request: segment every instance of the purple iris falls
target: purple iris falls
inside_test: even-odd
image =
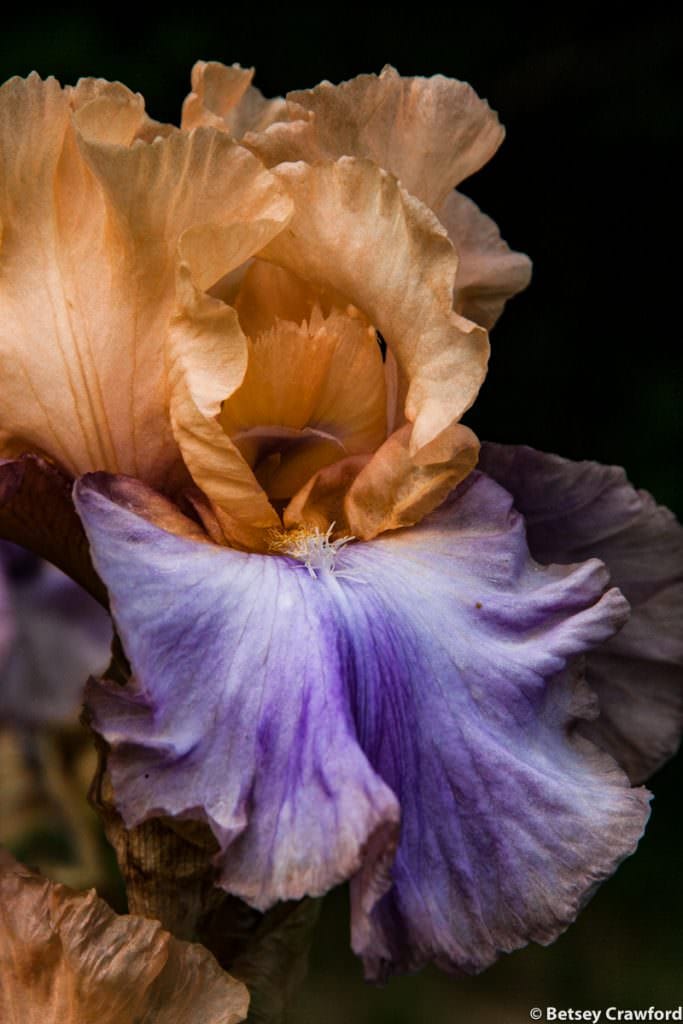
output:
[[[118,806],[128,827],[157,815],[206,821],[218,841],[217,878],[223,887],[261,909],[279,900],[321,894],[343,879],[352,879],[352,942],[373,979],[433,960],[451,970],[476,971],[530,939],[549,942],[571,922],[596,885],[635,847],[648,815],[647,791],[632,788],[614,761],[576,731],[577,720],[596,715],[595,703],[582,679],[583,653],[612,636],[626,621],[628,605],[599,560],[542,567],[529,556],[523,521],[507,492],[485,474],[473,473],[440,507],[417,526],[344,546],[314,567],[285,554],[249,554],[169,531],[179,511],[137,481],[103,474],[86,475],[75,487],[76,502],[134,674],[130,686],[92,682],[87,693],[95,727],[111,745],[109,765]]]

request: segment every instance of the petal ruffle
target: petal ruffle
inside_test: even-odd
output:
[[[379,75],[363,75],[337,86],[324,82],[312,90],[288,94],[286,107],[267,131],[248,134],[244,142],[272,168],[280,163],[303,160],[309,163],[346,156],[368,158],[395,176],[407,191],[433,209],[447,230],[459,257],[454,308],[468,318],[490,330],[500,315],[507,299],[528,286],[532,264],[525,255],[511,251],[501,238],[496,225],[469,200],[452,189],[491,158],[504,136],[495,112],[465,83],[438,76],[431,78],[402,78],[389,66]]]
[[[336,86],[325,81],[311,90],[289,93],[290,117],[302,117],[288,124],[282,116],[265,134],[249,136],[245,141],[269,166],[292,161],[335,160],[342,156],[367,158],[394,175],[407,191],[434,209],[441,205],[452,188],[478,170],[491,158],[502,141],[504,133],[496,115],[468,84],[436,75],[431,78],[403,77],[387,65],[379,75],[362,75]]]
[[[193,66],[191,78],[192,91],[186,98],[183,105],[181,128],[188,130],[203,125],[227,131],[232,137],[239,139],[250,131],[262,131],[275,121],[285,116],[286,102],[282,99],[267,100],[252,84],[255,69],[246,69],[237,64],[226,66],[216,62],[199,61]]]
[[[334,569],[279,556],[264,556],[193,544],[155,528],[129,510],[116,478],[86,477],[77,487],[77,499],[98,568],[110,589],[114,613],[138,682],[134,688],[93,685],[89,699],[96,727],[112,746],[110,764],[117,802],[129,824],[159,814],[207,820],[222,847],[218,859],[222,885],[258,905],[323,889],[354,871],[354,945],[372,975],[436,958],[445,965],[475,970],[533,937],[547,942],[566,925],[593,887],[633,849],[647,816],[646,794],[630,790],[620,770],[584,740],[570,740],[570,686],[546,681],[564,671],[568,659],[607,637],[623,622],[628,607],[617,590],[603,594],[607,573],[599,562],[541,569],[528,558],[522,519],[512,511],[510,497],[486,477],[473,473],[440,510],[417,526],[368,543],[348,544],[337,551]],[[392,857],[398,810],[394,794],[401,803],[402,829],[391,891],[373,911],[387,884],[387,861]]]
[[[683,529],[669,510],[657,505],[648,493],[632,488],[622,469],[590,462],[574,462],[524,446],[483,445],[481,466],[513,494],[516,506],[525,516],[531,553],[541,562],[568,562],[595,556],[606,562],[614,584],[620,587],[632,606],[631,618],[620,633],[587,657],[587,680],[599,698],[601,717],[581,728],[583,732],[611,754],[636,782],[647,778],[678,749],[683,727]]]
[[[117,916],[93,891],[79,894],[28,871],[0,850],[0,1018],[4,1024],[132,1024],[185,1024],[190,1020],[211,1024],[236,1024],[246,1018],[249,999],[245,986],[221,970],[212,955],[204,947],[175,939],[155,921],[133,915]]]

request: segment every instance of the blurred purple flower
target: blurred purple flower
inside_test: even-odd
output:
[[[25,550],[7,542],[0,542],[0,722],[24,726],[38,726],[62,724],[74,720],[82,703],[84,686],[89,676],[100,674],[108,663],[112,632],[111,621],[105,610],[79,586],[54,567]]]

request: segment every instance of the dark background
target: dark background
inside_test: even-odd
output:
[[[513,5],[438,10],[422,3],[403,13],[391,6],[301,8],[284,5],[277,10],[249,4],[209,15],[205,7],[188,5],[183,15],[165,11],[157,21],[124,11],[107,16],[61,13],[4,22],[0,48],[0,80],[35,69],[67,83],[87,74],[120,80],[146,96],[149,113],[160,120],[177,120],[194,59],[203,58],[258,66],[256,83],[267,96],[394,65],[404,74],[444,74],[468,80],[498,111],[509,133],[500,153],[463,189],[496,220],[509,244],[530,254],[536,267],[530,290],[512,302],[493,333],[491,374],[468,421],[483,438],[528,444],[569,456],[624,465],[633,481],[682,514],[679,316],[680,260],[679,182],[681,37],[677,18],[647,5],[636,17],[619,8],[601,15],[555,12],[532,18]],[[683,999],[680,792],[683,770],[674,762],[656,776],[654,817],[640,850],[599,893],[574,927],[550,949],[531,949],[507,958],[478,980],[456,981],[430,971],[380,990],[365,988],[348,946],[344,891],[327,899],[310,977],[294,1018],[306,1024],[450,1022],[505,1024],[527,1020],[529,1007],[677,1006]]]

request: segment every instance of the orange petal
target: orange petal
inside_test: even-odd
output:
[[[507,300],[528,286],[531,276],[531,262],[526,255],[512,251],[501,237],[497,225],[468,198],[454,190],[436,213],[446,229],[458,255],[458,270],[455,283],[454,306],[457,312],[490,330],[501,314]]]
[[[280,526],[280,520],[243,456],[224,431],[217,419],[223,403],[240,385],[247,368],[247,340],[240,328],[236,311],[219,300],[203,294],[193,285],[188,267],[181,267],[180,308],[172,324],[169,341],[169,369],[173,431],[194,480],[211,501],[212,509],[227,541],[236,546],[258,550],[267,548],[267,532]]]
[[[145,112],[143,96],[133,93],[120,83],[91,78],[83,78],[73,87],[66,86],[64,91],[69,100],[70,107],[76,114],[74,121],[80,134],[95,141],[128,146],[140,138],[152,140],[157,134],[165,135],[178,130],[169,125],[162,125],[152,120]]]
[[[278,426],[300,430],[309,428],[332,435],[340,441],[349,454],[374,450],[385,437],[386,404],[383,365],[374,330],[361,321],[335,311],[326,319],[316,309],[309,321],[302,324],[279,321],[269,330],[249,341],[249,354],[246,374],[240,387],[223,405],[220,422],[230,437],[254,427]]]
[[[382,359],[375,333],[363,320],[334,311],[326,318],[315,308],[309,321],[301,324],[277,320],[272,328],[248,342],[248,365],[242,385],[223,403],[219,423],[251,466],[259,482],[271,499],[290,499],[319,469],[351,454],[372,452],[386,437],[386,400]]]
[[[349,530],[356,538],[368,539],[384,531],[413,525],[441,504],[451,490],[475,468],[479,451],[479,442],[470,429],[460,424],[454,424],[421,451],[419,464],[410,454],[410,424],[400,428],[384,443],[353,481],[344,500],[345,517]]]
[[[347,304],[346,300],[327,285],[315,287],[283,268],[256,258],[249,266],[232,301],[239,314],[241,325],[246,334],[253,338],[271,329],[277,320],[288,321],[298,324],[310,319],[316,305],[327,316],[335,306],[343,309]],[[350,315],[358,316],[357,311],[347,310]],[[230,300],[220,293],[225,302]]]
[[[440,224],[421,202],[406,194],[392,177],[368,161],[344,158],[334,163],[281,165],[274,172],[288,189],[296,208],[291,223],[260,254],[316,285],[331,286],[348,298],[382,334],[397,360],[399,375],[408,384],[404,413],[413,426],[409,441],[412,456],[457,421],[472,403],[485,376],[489,348],[486,332],[452,312],[452,295],[458,259]]]
[[[223,971],[204,947],[175,939],[155,921],[137,916],[117,915],[92,891],[79,894],[28,871],[0,850],[0,1020],[5,1024],[164,1024],[185,1024],[190,1020],[200,1020],[205,1024],[236,1024],[246,1018],[249,996],[245,986]]]
[[[337,158],[344,155],[369,158],[398,178],[406,190],[434,209],[445,199],[451,189],[486,163],[500,145],[504,133],[496,115],[468,84],[437,75],[431,78],[402,78],[392,67],[385,67],[380,75],[362,75],[336,86],[325,81],[312,90],[289,93],[287,98],[293,105],[291,117],[297,107],[313,118],[276,124],[262,136],[250,136],[244,141],[271,166],[287,161]]]
[[[261,131],[280,118],[285,110],[285,101],[281,99],[266,100],[260,92],[251,85],[255,69],[246,69],[237,64],[226,66],[216,62],[199,61],[193,66],[191,78],[192,90],[183,103],[181,127],[187,130],[203,125],[221,129],[238,139],[248,131]]]
[[[123,142],[147,128],[138,98],[121,87],[89,82],[68,91],[32,76],[26,82],[15,78],[0,89],[0,219],[3,223],[0,275],[0,360],[3,372],[3,403],[0,412],[0,435],[48,454],[75,476],[93,468],[129,473],[159,487],[170,487],[184,471],[170,428],[164,345],[175,297],[175,269],[178,245],[186,233],[189,256],[201,226],[209,222],[215,235],[228,225],[256,216],[274,222],[258,236],[260,246],[288,216],[275,182],[253,157],[222,134],[204,128],[190,135],[178,132],[149,144],[138,140],[129,149]],[[197,275],[202,282],[222,276],[227,250],[220,245],[197,256]]]
[[[296,493],[287,506],[283,514],[284,525],[288,530],[298,527],[317,528],[324,534],[333,523],[335,537],[351,533],[347,519],[344,504],[345,497],[353,482],[360,472],[372,459],[372,455],[367,454],[348,457],[320,470]]]

